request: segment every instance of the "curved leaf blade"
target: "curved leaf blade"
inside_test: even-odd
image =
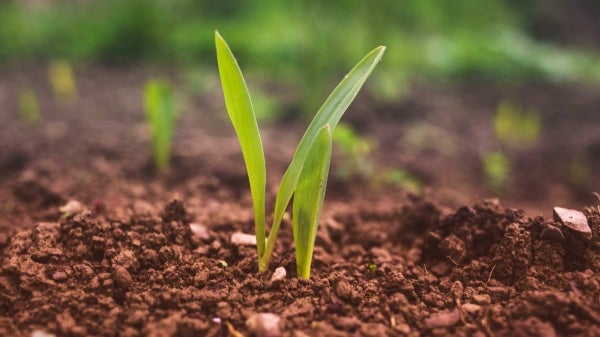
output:
[[[241,71],[234,56],[226,42],[219,33],[215,31],[215,40],[219,72],[221,80],[226,107],[240,144],[248,175],[253,202],[258,255],[259,259],[263,256],[265,249],[265,204],[266,168],[263,147],[249,93]]]
[[[327,124],[333,130],[346,110],[352,102],[367,79],[381,59],[385,50],[385,46],[380,46],[368,53],[344,78],[333,91],[319,110],[309,125],[298,146],[291,162],[283,176],[276,199],[273,223],[267,241],[265,252],[259,264],[259,269],[263,271],[267,269],[281,222],[286,209],[293,195],[310,148],[320,130]]]
[[[301,171],[294,196],[293,207],[293,231],[296,253],[296,257],[297,273],[299,277],[307,279],[310,277],[310,270],[315,240],[324,199],[331,157],[332,137],[329,125],[325,125],[318,134],[308,152],[308,156]]]

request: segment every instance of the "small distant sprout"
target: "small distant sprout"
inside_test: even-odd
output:
[[[373,272],[377,271],[378,267],[375,263],[368,263],[367,265],[367,269],[371,272]]]
[[[177,116],[176,104],[173,90],[171,84],[165,81],[155,80],[151,80],[146,83],[144,94],[144,103],[146,115],[146,119],[150,132],[154,160],[156,168],[163,173],[168,169],[170,162],[172,143],[172,139],[175,127]]]
[[[373,175],[374,168],[370,157],[377,144],[373,139],[360,135],[350,126],[341,122],[333,133],[333,142],[340,150],[342,163],[338,168],[336,174],[343,179],[349,179],[354,176],[359,177],[369,177]]]
[[[378,47],[365,56],[346,76],[334,90],[317,113],[305,132],[281,181],[275,204],[272,227],[266,239],[265,215],[266,168],[262,143],[249,93],[241,71],[228,45],[218,32],[214,32],[219,70],[227,110],[240,144],[247,171],[254,208],[255,232],[256,231],[259,272],[264,272],[268,269],[276,238],[287,207],[293,197],[293,230],[296,253],[297,274],[301,278],[309,279],[314,244],[326,187],[332,147],[332,133],[343,114],[354,99],[362,86],[382,57],[385,47]]]
[[[423,182],[416,176],[412,173],[406,170],[397,168],[391,168],[384,171],[382,179],[386,183],[391,184],[402,187],[414,193],[419,193],[423,188]]]
[[[51,62],[48,68],[48,74],[51,86],[55,96],[61,100],[67,101],[76,98],[77,92],[76,82],[73,69],[69,62],[60,60],[56,60]]]
[[[507,146],[528,146],[534,144],[539,138],[541,131],[542,124],[540,114],[533,110],[522,110],[507,102],[501,102],[498,107],[493,123],[495,133],[496,137],[501,144]]]
[[[224,268],[228,267],[228,263],[224,260],[219,260],[219,265]]]
[[[40,114],[40,110],[37,97],[34,91],[30,88],[25,88],[20,91],[18,97],[18,105],[19,109],[20,117],[22,121],[28,124],[36,124],[41,118]]]
[[[483,154],[481,158],[484,172],[488,185],[494,189],[498,190],[503,189],[506,185],[508,178],[510,170],[510,160],[503,152],[499,151],[491,151]]]
[[[592,176],[592,172],[589,164],[582,160],[574,160],[569,166],[569,176],[572,183],[576,185],[585,186],[588,184]]]

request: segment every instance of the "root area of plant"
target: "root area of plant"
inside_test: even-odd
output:
[[[160,209],[140,203],[124,210],[90,210],[84,205],[72,203],[59,220],[38,222],[30,228],[2,236],[0,283],[0,336],[27,336],[37,330],[61,336],[349,336],[596,336],[600,335],[600,213],[596,207],[585,210],[593,233],[588,235],[561,224],[559,219],[527,218],[519,211],[503,208],[497,201],[487,200],[446,215],[435,204],[416,197],[399,195],[400,203],[384,203],[380,200],[365,204],[332,203],[318,232],[311,280],[296,279],[292,242],[288,228],[284,228],[269,273],[258,275],[255,247],[231,243],[234,232],[251,230],[251,224],[240,207],[211,213],[211,205],[197,205],[202,211],[194,216],[182,201],[175,199]],[[287,275],[281,279],[272,279],[275,267],[284,267]],[[264,313],[274,314],[275,326],[263,321]]]

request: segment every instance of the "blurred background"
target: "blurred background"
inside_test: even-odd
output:
[[[451,206],[459,206],[480,197],[499,197],[509,205],[546,213],[555,205],[579,207],[597,202],[592,192],[600,192],[600,2],[593,0],[383,0],[372,2],[354,0],[300,1],[104,0],[3,0],[0,5],[0,172],[5,182],[22,175],[32,166],[49,165],[38,157],[96,171],[99,161],[115,165],[124,176],[134,179],[148,172],[152,156],[144,113],[144,86],[156,77],[173,85],[179,118],[173,138],[171,183],[181,183],[198,172],[225,172],[218,165],[234,165],[223,180],[245,181],[235,142],[223,106],[214,53],[214,29],[218,29],[231,46],[247,78],[267,145],[267,157],[280,173],[286,167],[304,127],[338,81],[364,55],[379,44],[388,46],[382,62],[335,134],[334,186],[361,182],[371,186],[394,185],[419,193],[427,193]]]

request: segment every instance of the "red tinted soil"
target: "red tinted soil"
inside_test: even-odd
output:
[[[547,128],[540,144],[534,149],[514,150],[516,171],[506,196],[509,203],[530,212],[504,207],[496,200],[472,201],[487,194],[478,165],[478,147],[490,132],[489,121],[498,100],[505,97],[523,103],[520,88],[489,89],[422,87],[398,107],[375,106],[379,122],[367,118],[372,101],[364,97],[349,113],[347,120],[378,139],[381,146],[374,159],[377,164],[408,167],[432,187],[421,196],[409,194],[396,187],[331,180],[316,245],[311,280],[296,279],[290,225],[284,223],[269,273],[258,276],[255,247],[234,245],[230,236],[236,232],[252,233],[252,208],[238,146],[224,118],[219,96],[184,97],[172,169],[162,176],[152,171],[139,95],[145,71],[89,71],[79,82],[80,100],[68,104],[55,101],[43,80],[43,70],[25,76],[11,71],[0,84],[0,132],[0,336],[30,336],[36,330],[64,336],[275,336],[332,336],[600,336],[600,211],[597,206],[585,208],[586,220],[592,235],[551,217],[527,217],[552,211],[552,206],[565,206],[584,210],[583,204],[596,204],[591,192],[598,189],[598,143],[592,111],[600,103],[588,88],[528,88],[529,104],[544,111]],[[273,197],[276,185],[303,127],[299,124],[266,126],[264,134],[270,176],[268,196]],[[27,126],[20,122],[12,99],[20,83],[27,82],[39,92],[43,118],[39,125]],[[414,150],[397,136],[418,125],[432,127],[437,140],[455,148],[448,154],[435,146]],[[592,175],[583,187],[561,178],[561,171],[573,156],[589,163]],[[257,313],[272,313],[281,319],[275,329],[260,332]],[[280,281],[270,281],[275,267],[284,267],[288,275]],[[559,111],[571,105],[578,117],[564,118]],[[559,132],[566,122],[576,135]],[[451,120],[442,116],[449,110],[456,112]],[[450,134],[437,134],[435,130],[451,130]],[[72,199],[80,202],[61,209]],[[567,89],[570,95],[555,98]]]

